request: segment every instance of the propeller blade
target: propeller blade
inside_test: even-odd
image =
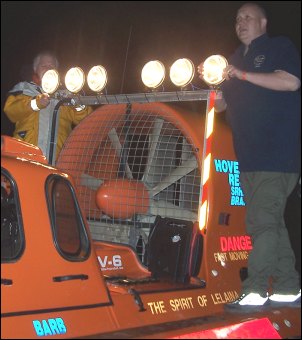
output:
[[[122,150],[122,146],[120,142],[115,128],[113,128],[109,131],[108,135],[112,144],[115,149],[118,156],[120,157],[121,155]],[[128,164],[126,162],[126,169],[125,167],[127,178],[129,179],[133,179],[133,176]]]
[[[151,165],[153,162],[154,156],[157,146],[158,141],[160,136],[160,134],[164,121],[161,119],[156,119],[154,123],[154,124],[151,135],[149,135],[150,148],[149,148],[147,164],[146,165],[143,177],[142,176],[142,181],[147,183],[149,181],[147,180]]]
[[[189,173],[197,168],[198,166],[195,156],[192,156],[191,158],[184,162],[179,166],[176,168],[167,176],[159,183],[151,189],[150,190],[151,197],[153,197],[166,188],[188,174]]]
[[[96,178],[87,174],[83,173],[81,175],[80,181],[80,185],[85,186],[93,190],[97,191],[99,187],[102,183],[103,185],[103,180],[99,179]]]

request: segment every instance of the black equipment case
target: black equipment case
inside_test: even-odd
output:
[[[197,224],[190,221],[168,218],[162,218],[158,216],[149,234],[147,251],[148,269],[154,278],[171,278],[176,282],[187,283],[191,279],[189,278],[198,274],[201,262],[203,240]]]

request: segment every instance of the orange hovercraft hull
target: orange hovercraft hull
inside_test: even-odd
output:
[[[238,167],[233,151],[231,134],[224,121],[216,118],[211,145],[211,165],[207,190],[208,207],[205,227],[200,230],[198,220],[190,221],[194,209],[182,208],[180,203],[177,210],[192,227],[197,229],[202,240],[195,272],[184,280],[179,280],[171,275],[155,276],[131,243],[117,242],[127,221],[150,221],[149,213],[157,207],[157,213],[164,210],[155,205],[162,200],[167,189],[163,184],[155,183],[156,175],[136,187],[135,182],[142,182],[147,176],[134,175],[134,165],[128,164],[133,179],[123,179],[118,175],[120,164],[115,158],[120,158],[122,152],[117,146],[125,143],[125,138],[118,134],[125,130],[117,123],[114,127],[107,125],[125,115],[125,105],[109,105],[98,109],[84,120],[73,132],[66,143],[55,167],[47,164],[40,151],[10,137],[2,136],[2,182],[9,182],[14,195],[8,190],[3,198],[10,210],[2,225],[15,227],[15,236],[5,236],[1,268],[1,338],[96,338],[125,338],[295,338],[301,335],[301,308],[269,308],[262,312],[243,314],[225,313],[223,305],[239,297],[241,284],[247,264],[248,253],[252,248],[251,240],[245,233],[244,223],[245,207],[240,202],[240,187],[236,184]],[[205,122],[199,115],[162,104],[139,104],[131,106],[136,118],[132,128],[137,135],[144,130],[144,136],[151,131],[160,131],[160,138],[154,142],[158,148],[164,145],[169,131],[169,139],[174,137],[169,124],[176,125],[189,142],[182,145],[182,149],[188,149],[187,145],[191,143],[196,163],[190,162],[191,170],[201,176],[204,159],[204,132]],[[115,227],[119,228],[114,239],[102,240],[95,231],[102,227],[112,233]],[[146,164],[144,168],[153,169],[161,162],[158,151],[150,147],[149,154],[153,152],[152,164]],[[143,122],[139,113],[155,113],[153,118]],[[187,172],[177,167],[178,178],[187,176]],[[139,193],[127,200],[127,189]],[[181,189],[192,182],[187,179],[179,184]],[[131,207],[119,210],[118,205],[124,205],[128,201]],[[120,199],[112,192],[118,184]],[[171,188],[171,184],[171,174],[164,174]],[[7,222],[15,208],[14,222]],[[89,149],[88,144],[95,140],[94,148]],[[105,127],[101,134],[96,128],[101,126]],[[181,219],[176,211],[173,220]],[[163,208],[173,208],[169,202]],[[94,184],[87,186],[87,178]],[[107,165],[99,160],[106,158]],[[178,201],[188,193],[178,196]],[[107,139],[112,142],[105,145]]]

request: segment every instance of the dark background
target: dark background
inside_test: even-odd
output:
[[[51,49],[55,51],[60,61],[60,71],[64,74],[70,66],[81,66],[85,72],[98,63],[107,68],[108,76],[107,94],[143,92],[140,74],[142,68],[147,61],[155,59],[162,60],[167,70],[175,60],[182,57],[190,58],[196,66],[210,54],[222,54],[227,58],[239,44],[234,29],[236,11],[245,2],[241,1],[1,1],[1,109],[3,107],[7,91],[23,78],[35,55],[43,49]],[[293,41],[301,52],[301,1],[257,1],[266,9],[269,21],[268,32],[272,35],[287,35]],[[13,127],[2,112],[1,119],[1,133],[11,134]],[[200,88],[205,86],[196,75],[193,83]],[[172,86],[166,76],[165,90],[174,90]]]
[[[167,70],[176,59],[183,57],[190,58],[196,66],[210,54],[222,54],[227,58],[239,44],[234,29],[236,11],[246,1],[1,1],[1,108],[2,110],[8,90],[25,77],[35,55],[43,49],[50,49],[55,51],[58,57],[62,74],[73,66],[81,66],[86,73],[93,65],[100,64],[107,68],[108,76],[107,94],[144,92],[140,76],[141,68],[148,61],[156,59],[162,61]],[[268,17],[268,32],[271,36],[286,35],[293,41],[301,54],[301,1],[255,1],[266,9]],[[290,232],[299,262],[299,271],[301,266],[301,201],[295,189],[289,200],[287,211],[287,219],[290,225]],[[1,111],[1,134],[12,134],[13,126]],[[196,87],[207,88],[196,75],[193,82]],[[164,84],[166,91],[175,90],[167,79]]]

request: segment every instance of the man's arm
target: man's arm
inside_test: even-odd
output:
[[[46,94],[41,94],[35,97],[30,96],[22,94],[13,95],[13,94],[7,97],[3,110],[11,122],[15,123],[24,119],[31,115],[34,111],[38,111],[45,107],[49,104],[49,96]]]
[[[21,94],[17,95],[9,95],[5,103],[4,108],[3,110],[11,122],[14,123],[20,121],[29,116],[33,113],[33,111],[30,105],[31,97],[23,95],[24,94]]]
[[[299,89],[301,85],[300,80],[295,76],[285,71],[281,70],[277,70],[273,72],[269,73],[261,73],[245,72],[236,68],[232,65],[228,65],[224,72],[226,80],[230,79],[235,77],[241,80],[247,81],[253,84],[269,89],[279,91],[295,91]]]

